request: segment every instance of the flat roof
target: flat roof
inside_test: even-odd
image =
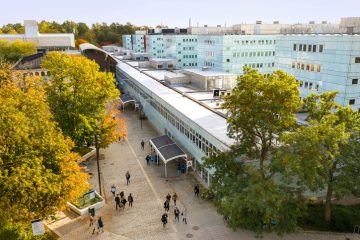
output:
[[[184,115],[182,116],[187,118],[200,127],[203,131],[207,132],[225,145],[224,147],[231,146],[235,141],[227,136],[227,122],[225,118],[217,114],[196,102],[193,101],[172,89],[165,86],[139,70],[129,65],[125,62],[119,62],[117,66],[133,78],[140,84],[151,91],[153,95],[155,95]]]
[[[194,69],[184,69],[185,74],[187,72],[203,76],[236,76],[236,74],[230,73],[219,71],[208,70]]]

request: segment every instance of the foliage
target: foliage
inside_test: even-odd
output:
[[[89,146],[93,142],[94,134],[98,132],[99,127],[104,128],[102,133],[111,139],[104,138],[102,141],[108,143],[113,141],[118,135],[113,135],[107,130],[115,126],[112,120],[110,120],[106,113],[106,106],[113,101],[119,96],[119,92],[115,86],[115,81],[112,73],[99,72],[99,66],[93,61],[89,60],[82,56],[72,56],[58,52],[51,52],[46,55],[43,60],[42,67],[48,69],[51,73],[52,78],[51,83],[47,85],[47,91],[49,104],[56,120],[65,135],[70,137],[76,144],[76,146],[83,146],[86,142]]]
[[[0,60],[0,88],[5,81],[10,81],[11,77],[12,77],[11,64],[8,62],[1,59]]]
[[[14,63],[24,56],[27,56],[36,53],[36,44],[33,42],[25,42],[18,40],[11,42],[4,40],[0,40],[0,59],[1,59]]]
[[[326,199],[324,217],[329,222],[331,218],[331,199],[334,194],[340,198],[346,195],[353,194],[359,196],[360,190],[356,182],[360,182],[360,163],[358,159],[360,144],[360,121],[359,114],[351,110],[351,108],[338,106],[334,100],[337,93],[324,93],[320,95],[311,95],[303,101],[309,113],[308,124],[284,135],[282,139],[284,145],[276,157],[279,165],[283,167],[283,181],[287,181],[290,184],[295,184],[303,190],[319,191],[326,190]]]
[[[82,196],[75,200],[76,201],[70,202],[75,206],[80,209],[82,209],[90,206],[94,204],[102,201],[103,199],[96,194],[95,193],[95,198],[91,199],[84,199],[84,197]]]
[[[79,45],[84,44],[82,43],[87,43],[89,42],[83,39],[77,39],[75,42],[75,48],[78,49],[79,49]]]
[[[20,81],[16,79],[3,82],[0,89],[0,102],[5,103],[0,105],[0,209],[1,213],[0,220],[1,232],[7,226],[12,226],[26,224],[35,219],[43,219],[66,207],[66,202],[76,198],[82,193],[88,189],[87,174],[81,172],[80,168],[76,163],[79,155],[69,152],[74,143],[68,138],[64,137],[54,121],[46,101],[45,92],[39,78],[27,78]]]
[[[347,232],[353,232],[354,226],[359,224],[360,220],[360,205],[347,206],[341,205],[332,205],[332,218],[330,222],[324,220],[323,214],[325,206],[321,204],[317,204],[315,205],[308,205],[306,213],[303,218],[299,219],[299,225],[305,229],[326,231]]]

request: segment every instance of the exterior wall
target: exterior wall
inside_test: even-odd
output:
[[[131,35],[122,35],[122,45],[124,49],[128,50],[132,50],[132,44]]]
[[[164,49],[164,36],[162,35],[146,35],[146,52],[149,53],[150,57],[157,58],[165,58],[166,56]]]
[[[144,53],[145,51],[144,45],[144,41],[145,35],[141,35],[133,34],[135,35],[131,35],[132,50],[135,52]]]
[[[276,35],[227,35],[217,36],[203,35],[199,37],[199,52],[198,67],[208,67],[218,71],[224,71],[240,75],[243,74],[243,67],[247,66],[258,69],[262,73],[270,73],[273,71],[275,63],[275,51]]]
[[[300,83],[301,96],[305,97],[311,93],[316,92],[320,93],[330,91],[339,91],[336,101],[340,104],[344,106],[348,105],[350,100],[356,101],[352,106],[357,111],[360,107],[360,86],[358,80],[352,79],[360,79],[360,63],[355,63],[355,58],[358,57],[360,62],[360,36],[352,35],[286,35],[277,37],[276,52],[276,68],[281,69],[295,76]],[[303,50],[305,45],[306,51]]]
[[[198,43],[198,35],[164,35],[165,51],[167,57],[170,58],[176,59],[176,64],[178,69],[189,68],[196,68],[198,64],[197,61],[198,53],[197,49]]]
[[[117,67],[117,77],[118,85],[124,93],[128,93],[141,103],[144,112],[147,117],[158,129],[162,134],[166,134],[173,138],[193,159],[193,166],[206,183],[209,183],[211,170],[201,168],[203,160],[201,159],[209,154],[210,149],[222,149],[225,145],[199,126],[186,116],[168,104],[154,93],[140,84],[133,78]]]

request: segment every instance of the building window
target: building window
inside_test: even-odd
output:
[[[352,79],[352,84],[358,84],[358,79]]]
[[[293,44],[293,50],[296,51],[297,49],[297,44]]]
[[[350,99],[349,101],[349,105],[354,105],[355,103],[355,99]]]
[[[303,47],[303,51],[306,51],[306,46],[308,45],[304,44]]]
[[[292,68],[295,68],[296,63],[294,62],[292,62]],[[269,66],[270,68],[270,63]]]
[[[317,66],[317,72],[320,72],[321,70],[321,65],[319,63]]]
[[[309,71],[310,71],[310,64],[306,64],[306,70]]]
[[[311,52],[312,46],[313,45],[308,45],[308,52]]]
[[[355,63],[360,63],[360,57],[355,57]]]
[[[301,69],[304,70],[305,68],[305,64],[301,64]]]
[[[225,60],[228,62],[230,62],[230,59]]]
[[[323,52],[323,45],[320,45],[319,48],[319,52]]]

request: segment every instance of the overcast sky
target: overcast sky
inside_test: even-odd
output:
[[[61,22],[65,20],[73,20],[77,22],[85,22],[89,24],[97,22],[116,22],[123,23],[130,22],[137,25],[144,25],[155,26],[161,24],[180,27],[187,27],[190,17],[193,26],[206,24],[211,26],[228,23],[227,26],[238,23],[253,23],[257,20],[261,20],[264,22],[271,22],[278,19],[281,23],[290,23],[307,22],[311,20],[319,21],[326,20],[334,23],[339,22],[341,17],[360,16],[360,0],[303,0],[299,1],[291,0],[181,0],[78,0],[0,0],[0,25],[19,22],[23,23],[23,20],[39,20],[56,21]]]

